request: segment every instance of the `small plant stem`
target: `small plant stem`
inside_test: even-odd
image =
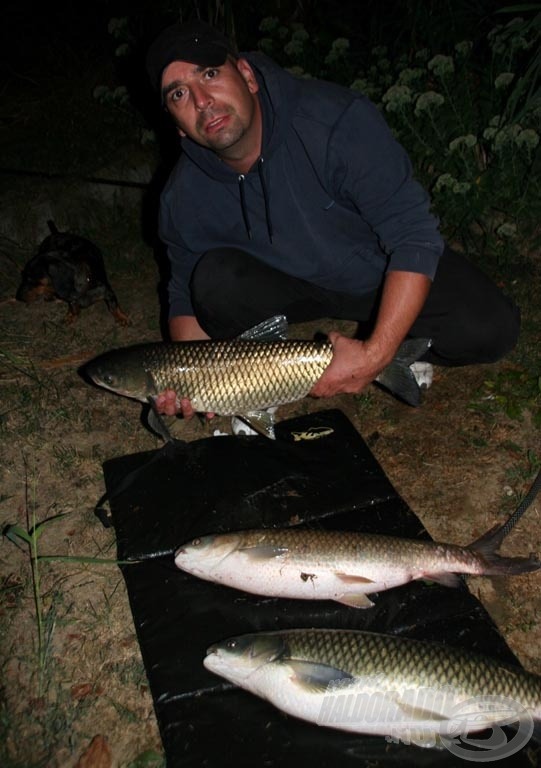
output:
[[[36,480],[35,476],[33,477],[31,499],[28,498],[28,468],[25,456],[26,496],[27,524],[29,528],[30,537],[28,542],[30,551],[33,594],[35,607],[37,631],[38,682],[38,697],[41,697],[43,690],[44,652],[43,629],[43,607],[41,598],[40,579],[40,574],[38,562],[38,537],[36,525]],[[31,509],[31,527],[29,524],[29,505]]]

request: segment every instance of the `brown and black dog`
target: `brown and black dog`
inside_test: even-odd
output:
[[[51,233],[41,244],[36,255],[27,262],[22,273],[22,281],[15,296],[18,300],[29,303],[39,300],[51,301],[56,298],[66,301],[69,307],[67,321],[72,322],[76,320],[82,308],[86,308],[95,302],[103,299],[116,321],[122,325],[127,325],[129,321],[128,317],[120,308],[115,294],[108,281],[101,252],[92,242],[82,237],[68,233],[60,233],[52,221],[47,221]]]

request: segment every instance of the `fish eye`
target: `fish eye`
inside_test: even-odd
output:
[[[192,540],[191,544],[195,547],[199,546],[201,543],[201,538],[196,538]]]
[[[232,639],[228,641],[227,642],[226,647],[229,649],[233,650],[234,649],[237,647],[237,641],[236,639]]]
[[[105,373],[103,376],[103,380],[105,384],[109,386],[113,386],[115,382],[114,376],[110,373]]]

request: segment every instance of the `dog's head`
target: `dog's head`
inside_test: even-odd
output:
[[[15,296],[19,300],[28,303],[41,300],[50,301],[57,298],[70,302],[76,301],[88,288],[91,281],[90,269],[83,262],[75,263],[69,260],[63,252],[58,251],[39,253],[30,260],[23,269],[21,283]]]

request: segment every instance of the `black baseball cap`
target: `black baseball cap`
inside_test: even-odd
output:
[[[147,72],[156,91],[160,89],[163,70],[173,61],[186,61],[202,67],[223,65],[229,53],[237,58],[238,54],[229,39],[221,32],[203,21],[198,20],[185,23],[176,23],[164,29],[153,42],[148,51],[146,61]]]

